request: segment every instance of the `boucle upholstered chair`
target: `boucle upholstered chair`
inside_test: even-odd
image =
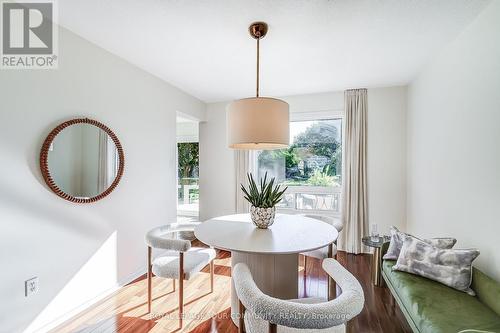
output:
[[[191,223],[177,224],[177,223],[154,228],[146,234],[146,243],[148,247],[148,312],[151,312],[152,288],[152,273],[159,277],[173,279],[173,289],[175,292],[175,279],[179,279],[179,327],[182,327],[184,299],[183,294],[183,284],[184,280],[188,280],[203,269],[206,265],[210,264],[210,284],[211,292],[213,292],[214,272],[213,261],[217,255],[214,249],[208,248],[191,247],[191,242],[188,240],[178,239],[174,238],[180,233],[187,231],[193,231],[197,223]],[[152,260],[152,248],[167,250],[166,253]]]
[[[303,216],[320,220],[329,224],[330,224],[335,227],[336,230],[340,233],[343,229],[343,225],[340,219],[329,216],[317,214],[302,214],[302,216]]]
[[[311,257],[316,258],[321,260],[327,258],[332,257],[336,257],[337,252],[336,241],[332,248],[332,253],[329,253],[328,247],[323,248],[303,253],[301,253],[304,257],[304,276],[306,275],[307,257]],[[327,223],[331,225],[340,233],[343,229],[343,225],[340,220],[341,219],[336,219],[332,217],[322,215],[312,214],[301,214],[303,216],[319,220],[323,222]]]
[[[337,298],[327,302],[314,298],[307,298],[295,300],[281,300],[263,294],[254,282],[250,271],[244,263],[238,263],[233,270],[233,279],[240,306],[239,332],[256,333],[262,333],[267,332],[271,333],[312,332],[336,333],[345,332],[345,323],[360,313],[364,305],[364,294],[361,286],[355,277],[334,259],[325,259],[322,265],[324,270],[335,280],[342,290],[342,294]]]

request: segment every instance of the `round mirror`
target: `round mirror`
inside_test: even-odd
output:
[[[42,147],[40,158],[40,167],[45,181],[52,191],[61,197],[72,202],[85,203],[94,202],[108,195],[118,184],[123,173],[124,165],[124,154],[119,140],[109,128],[100,122],[88,119],[74,119],[58,125],[47,137]]]

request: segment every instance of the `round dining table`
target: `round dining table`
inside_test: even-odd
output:
[[[202,242],[215,248],[231,252],[231,263],[232,269],[238,263],[245,263],[249,268],[256,284],[264,294],[282,299],[293,299],[298,298],[298,277],[299,253],[306,252],[326,247],[335,242],[338,236],[337,230],[331,225],[325,222],[299,215],[277,214],[273,225],[266,229],[259,229],[251,221],[250,214],[238,214],[218,217],[205,221],[196,227],[194,232],[196,237]],[[238,300],[233,282],[231,282],[231,313],[233,321],[237,324],[238,306]]]

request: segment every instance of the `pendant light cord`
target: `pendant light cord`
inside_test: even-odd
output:
[[[260,67],[260,38],[261,37],[257,38],[257,54],[256,73],[256,97],[259,97],[259,85]]]

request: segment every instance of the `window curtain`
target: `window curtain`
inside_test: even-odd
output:
[[[240,187],[240,184],[248,185],[247,173],[252,173],[255,179],[257,176],[256,172],[257,168],[257,152],[252,150],[236,150],[235,153],[236,179],[236,189],[235,193],[236,197],[236,213],[248,213],[250,209],[250,205],[244,198],[243,193]]]
[[[105,191],[113,182],[116,177],[119,162],[117,150],[115,144],[108,134],[101,129],[99,132],[99,141],[98,164],[98,177],[97,181],[98,187],[98,192],[101,193]]]
[[[354,89],[345,91],[344,95],[345,113],[345,125],[344,174],[342,194],[342,199],[341,220],[344,226],[339,238],[339,248],[351,253],[359,254],[363,252],[362,237],[368,234],[368,214],[367,191],[367,89]]]
[[[99,130],[99,140],[98,163],[98,181],[97,179],[98,187],[98,193],[102,193],[107,189],[108,181],[108,137],[107,133],[102,130]]]

